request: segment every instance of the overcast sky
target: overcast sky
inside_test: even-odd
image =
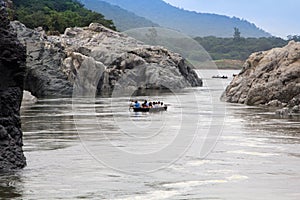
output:
[[[225,15],[230,16],[235,16],[240,18],[245,19],[255,24],[260,28],[261,28],[275,36],[285,37],[288,35],[300,35],[300,0],[163,0],[175,6],[189,10],[208,13],[213,13]]]

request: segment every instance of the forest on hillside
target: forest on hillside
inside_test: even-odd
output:
[[[76,0],[13,0],[13,8],[10,12],[10,15],[13,20],[17,20],[21,22],[30,28],[41,27],[50,33],[63,33],[65,28],[69,27],[82,26],[88,26],[92,22],[96,22],[100,23],[105,26],[114,30],[116,29],[112,21],[105,19],[103,15],[99,13],[91,11],[87,9],[80,3]]]
[[[206,37],[199,37],[193,38],[209,53],[213,60],[220,60],[225,59],[240,60],[245,61],[253,52],[265,51],[277,47],[281,47],[287,45],[288,41],[281,38],[275,37],[250,38],[245,38],[241,37],[237,38],[234,37],[230,38],[222,38],[211,36]]]

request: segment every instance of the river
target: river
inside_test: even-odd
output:
[[[129,97],[85,99],[43,99],[35,103],[24,104],[21,109],[24,138],[24,150],[27,161],[27,167],[19,172],[0,176],[0,194],[3,199],[156,199],[209,199],[213,200],[228,199],[232,200],[249,199],[296,200],[300,199],[300,119],[281,119],[275,116],[270,109],[220,102],[219,98],[235,71],[223,71],[203,70],[199,72],[204,81],[204,87],[166,93],[154,93],[151,97],[139,96],[135,99],[150,99],[163,101],[169,105],[168,111],[159,113],[133,113],[128,110]],[[212,79],[211,76],[217,74],[228,75],[229,79]]]

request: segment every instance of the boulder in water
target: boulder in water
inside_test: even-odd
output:
[[[289,111],[294,112],[297,110],[295,106],[299,106],[300,100],[300,43],[298,42],[291,41],[288,45],[282,48],[276,48],[263,52],[254,53],[249,57],[240,73],[236,76],[234,78],[223,94],[221,98],[227,102],[247,104],[248,105],[263,105],[277,107],[281,108],[286,107]],[[287,113],[285,108],[282,113]]]
[[[36,97],[65,96],[71,96],[74,82],[78,77],[79,72],[85,74],[90,71],[90,67],[81,63],[89,63],[93,60],[96,67],[103,66],[97,69],[101,71],[97,88],[98,94],[110,93],[114,90],[115,86],[119,87],[123,85],[125,78],[128,87],[132,86],[142,89],[164,89],[170,87],[169,89],[180,89],[188,87],[202,86],[202,81],[198,76],[192,66],[181,56],[162,47],[146,45],[122,33],[113,31],[97,23],[93,23],[88,27],[78,28],[80,27],[67,28],[64,34],[57,36],[46,36],[44,32],[39,29],[33,30],[27,28],[19,22],[12,22],[13,27],[17,30],[19,39],[27,46],[27,53],[28,57],[27,62],[28,74],[25,81],[25,89],[29,91]],[[84,62],[87,58],[90,62]],[[118,81],[122,79],[121,84]]]

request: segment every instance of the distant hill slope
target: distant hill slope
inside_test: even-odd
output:
[[[85,6],[87,8],[94,11],[102,13],[107,19],[109,19],[113,20],[115,25],[119,31],[123,31],[135,28],[146,27],[159,26],[159,25],[143,17],[138,16],[132,12],[130,12],[115,5],[110,4],[104,1],[96,0],[81,0],[81,1]]]
[[[242,33],[242,37],[270,37],[271,35],[263,30],[258,28],[256,25],[245,20],[242,20],[238,18],[231,18],[226,16],[214,14],[210,14],[200,13],[188,11],[178,8],[166,3],[162,0],[102,0],[112,4],[117,5],[127,10],[135,13],[136,15],[144,17],[148,19],[165,27],[171,28],[182,32],[192,36],[206,36],[229,37],[233,36],[233,28],[235,27],[239,28],[240,32]]]
[[[256,52],[265,51],[274,48],[278,47],[282,47],[288,44],[288,41],[281,38],[272,37],[264,38],[241,38],[237,40],[233,38],[219,38],[211,36],[206,37],[198,37],[194,38],[210,55],[213,60],[232,59],[237,60],[241,60],[245,61],[252,53]]]

